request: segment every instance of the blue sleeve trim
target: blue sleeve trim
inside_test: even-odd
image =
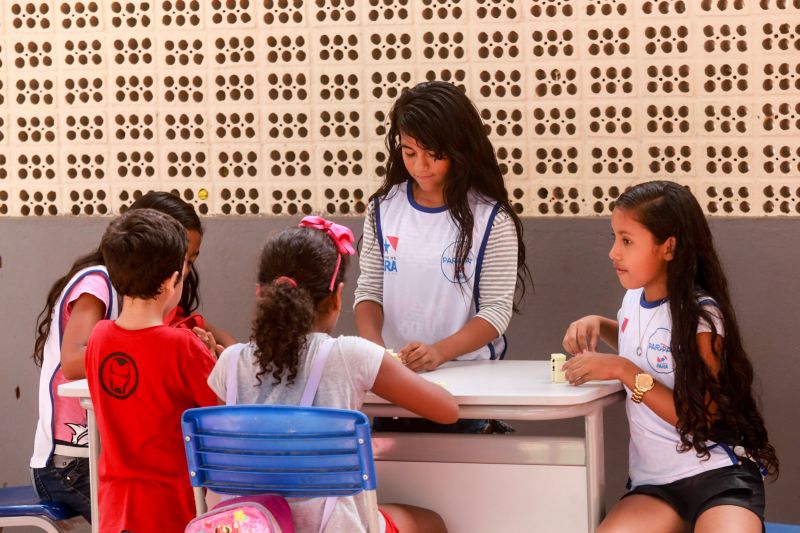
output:
[[[373,206],[375,217],[375,221],[378,245],[382,259],[384,256],[384,250],[383,237],[381,225],[380,210],[380,203],[377,197],[373,199]]]
[[[719,305],[718,304],[714,299],[710,298],[704,298],[698,300],[698,304],[701,306],[709,305],[715,307],[719,309]]]

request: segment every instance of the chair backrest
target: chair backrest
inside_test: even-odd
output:
[[[238,405],[189,409],[182,416],[182,427],[192,487],[205,487],[219,493],[244,495],[270,493],[290,497],[350,496],[365,491],[375,491],[376,483],[368,417],[361,412],[331,408],[266,405]]]

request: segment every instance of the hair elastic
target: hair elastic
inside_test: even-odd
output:
[[[294,287],[297,287],[298,285],[296,281],[290,277],[286,276],[280,276],[273,281],[273,284],[277,284],[284,283],[288,284]]]
[[[321,230],[327,233],[333,240],[337,248],[338,254],[336,265],[332,275],[329,289],[330,293],[334,290],[335,282],[341,265],[342,255],[352,255],[356,252],[352,244],[354,241],[354,236],[351,230],[345,226],[334,223],[318,216],[306,216],[300,222],[299,227],[304,227]]]

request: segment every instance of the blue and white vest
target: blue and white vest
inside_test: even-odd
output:
[[[385,199],[375,200],[376,232],[383,259],[383,305],[384,321],[382,335],[388,349],[399,350],[412,341],[432,344],[455,333],[477,314],[480,308],[479,284],[482,264],[490,232],[500,205],[471,192],[469,202],[474,218],[472,246],[465,262],[463,279],[458,280],[455,273],[458,230],[446,206],[435,208],[423,207],[415,202],[410,181],[393,187]],[[501,335],[485,346],[457,358],[461,360],[504,358],[507,340]]]
[[[103,318],[109,320],[117,319],[119,304],[117,295],[111,284],[105,265],[97,265],[82,269],[74,275],[60,295],[52,311],[50,331],[44,346],[43,361],[40,375],[39,394],[39,413],[34,442],[34,451],[29,465],[33,468],[43,468],[52,454],[79,457],[88,457],[88,431],[86,425],[86,415],[77,398],[62,397],[58,395],[57,386],[68,381],[61,370],[61,347],[65,326],[62,315],[65,300],[80,281],[87,276],[93,274],[100,274],[108,285],[110,301]]]

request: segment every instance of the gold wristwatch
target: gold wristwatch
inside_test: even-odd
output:
[[[655,385],[654,378],[650,374],[642,372],[637,374],[635,377],[635,385],[632,392],[631,400],[636,403],[641,403],[645,393],[653,389]]]

